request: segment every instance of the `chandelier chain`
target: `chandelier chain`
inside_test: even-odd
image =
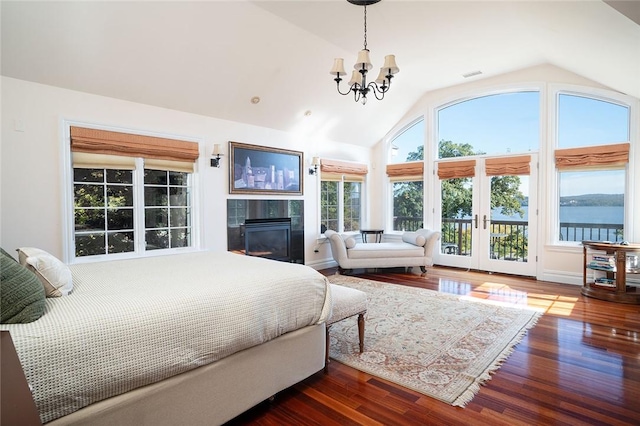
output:
[[[367,50],[367,7],[365,4],[364,9],[364,50]]]

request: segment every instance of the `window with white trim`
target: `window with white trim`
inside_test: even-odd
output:
[[[368,168],[365,164],[349,163],[339,161],[322,159],[320,170],[321,185],[320,198],[320,207],[321,233],[328,229],[338,232],[356,232],[360,230],[362,219],[363,196],[365,176],[368,172]]]
[[[424,188],[423,184],[424,164],[424,140],[425,126],[424,119],[420,119],[403,130],[391,140],[389,148],[390,155],[387,167],[387,174],[392,185],[393,206],[392,215],[392,231],[414,231],[423,227]]]
[[[556,99],[557,117],[557,147],[555,155],[558,184],[558,215],[556,240],[575,242],[586,240],[607,241],[621,241],[625,239],[624,234],[625,199],[630,144],[629,107],[610,100],[601,99],[584,94],[568,93],[559,93]]]
[[[197,143],[98,130],[71,127],[71,160],[73,195],[73,225],[70,236],[71,258],[126,257],[136,256],[147,252],[194,247],[193,174],[198,151]]]

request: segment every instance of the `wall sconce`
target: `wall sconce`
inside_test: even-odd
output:
[[[313,157],[311,165],[313,166],[310,168],[309,169],[309,175],[313,175],[317,174],[318,167],[320,164],[320,158],[318,157]]]
[[[211,158],[211,167],[214,167],[219,168],[220,166],[220,162],[221,156],[223,156],[224,155],[220,153],[220,144],[214,144],[214,148],[211,156],[215,156],[215,158]]]

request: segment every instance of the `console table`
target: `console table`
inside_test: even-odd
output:
[[[640,254],[640,244],[631,244],[625,245],[600,242],[583,242],[583,286],[580,292],[586,296],[609,301],[634,304],[640,304],[640,288],[628,284],[627,280],[630,274],[640,277],[640,268],[638,261]],[[588,277],[588,273],[592,273],[593,278]]]

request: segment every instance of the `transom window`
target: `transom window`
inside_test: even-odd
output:
[[[439,110],[437,119],[439,144],[448,143],[463,147],[469,147],[473,153],[496,154],[537,151],[539,146],[540,108],[539,92],[535,91],[524,91],[522,92],[504,93],[479,97],[456,103]],[[453,157],[462,155],[445,155],[441,149],[438,158]]]

